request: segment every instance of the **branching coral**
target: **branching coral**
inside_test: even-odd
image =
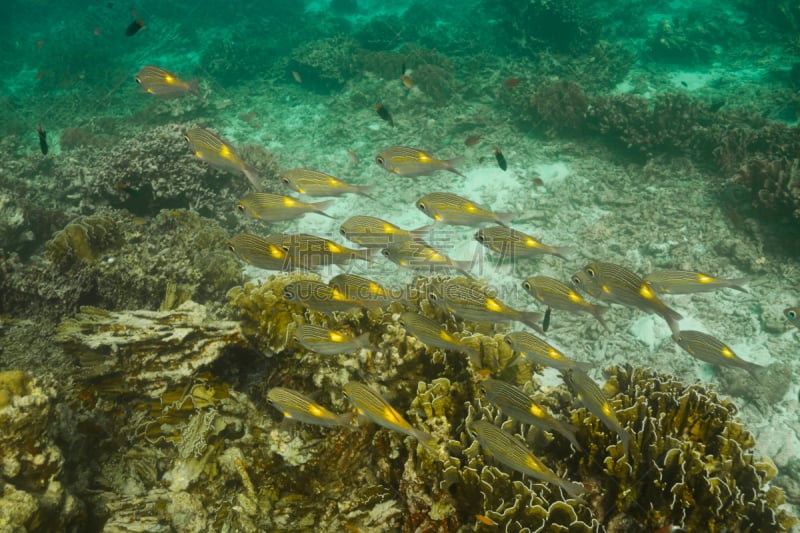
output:
[[[766,209],[775,216],[800,219],[800,160],[784,158],[770,161],[760,158],[752,158],[744,164],[735,175],[735,179],[750,188],[753,194],[755,204]]]

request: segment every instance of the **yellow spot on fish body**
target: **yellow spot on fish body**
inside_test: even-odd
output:
[[[405,427],[407,425],[402,417],[395,409],[390,406],[386,406],[383,411],[383,418],[392,423],[401,426]]]
[[[548,356],[553,359],[558,360],[563,359],[562,355],[556,350],[552,348],[551,348],[549,349],[548,350]]]
[[[317,406],[312,404],[313,405],[309,405],[309,414],[313,415],[318,417],[323,416],[324,412]]]
[[[435,221],[441,221],[442,219],[443,218],[439,215],[434,215],[434,217],[433,217]]]
[[[490,311],[497,312],[501,311],[502,310],[502,306],[495,300],[491,298],[487,298],[485,304],[485,308]]]
[[[575,303],[579,303],[583,301],[583,300],[579,294],[572,290],[570,290],[567,295],[568,299],[572,302]]]
[[[270,255],[274,258],[281,258],[285,257],[286,252],[283,250],[275,246],[270,246]]]
[[[419,161],[423,163],[428,163],[432,161],[432,160],[428,155],[423,152],[419,152],[417,156]]]
[[[706,284],[715,281],[715,279],[711,277],[704,274],[698,274],[697,277],[697,281],[702,284]]]
[[[337,245],[333,243],[327,243],[327,247],[329,252],[334,253],[341,253],[343,252],[342,248]]]
[[[727,347],[723,347],[721,351],[721,355],[727,358],[731,358],[731,359],[736,357],[734,353],[726,346]]]
[[[283,198],[283,203],[285,207],[295,207],[297,203],[294,199],[287,197]]]
[[[610,417],[611,416],[615,416],[608,402],[603,402],[601,405],[601,410],[603,414]]]
[[[541,467],[537,460],[533,457],[533,456],[529,455],[525,458],[525,464],[530,468],[535,471],[540,472],[542,471]]]
[[[341,182],[332,177],[328,177],[327,181],[329,186],[337,187],[341,186]]]
[[[300,187],[299,188],[298,186],[297,191],[302,194],[303,193],[305,193],[305,189],[304,189]]]
[[[331,293],[332,297],[333,300],[338,301],[347,301],[346,295],[336,289],[332,289]]]
[[[283,413],[285,418],[292,418],[291,414],[288,412],[284,411],[284,413]]]
[[[202,153],[198,150],[195,151],[195,156],[201,159],[203,158]]]
[[[343,335],[340,334],[336,332],[331,331],[330,333],[329,331],[329,338],[331,342],[336,342],[338,343],[343,341],[344,339]]]
[[[444,341],[456,343],[458,341],[448,333],[447,332],[442,330],[439,335],[440,339],[444,340]]]
[[[463,203],[463,208],[466,212],[473,213],[477,211],[478,211],[478,209],[474,204],[470,203]]]
[[[233,155],[233,154],[230,149],[227,145],[223,144],[220,148],[219,151],[219,155],[222,157],[226,159],[230,159]]]
[[[166,74],[164,78],[164,81],[169,84],[173,84],[176,81],[174,77],[168,74]]]
[[[391,234],[395,233],[395,230],[393,226],[389,224],[384,224],[382,228],[384,233],[387,234]]]
[[[654,298],[655,298],[655,296],[647,284],[642,284],[639,290],[639,294],[644,298],[650,300]]]
[[[524,245],[529,248],[536,248],[540,247],[540,243],[533,239],[529,237],[524,239]]]
[[[536,405],[532,403],[529,409],[530,414],[537,417],[541,418],[544,416],[544,412]]]
[[[147,88],[146,91],[147,92],[152,94],[153,92],[152,88]]]
[[[604,285],[601,286],[601,290],[606,293],[610,293],[611,291],[611,290],[609,286],[604,284]]]

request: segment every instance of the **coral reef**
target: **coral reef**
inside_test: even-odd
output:
[[[657,22],[648,44],[652,57],[658,60],[668,62],[693,65],[710,61],[714,56],[713,44],[719,40],[719,35],[711,33],[707,26],[702,24],[692,24],[688,28],[684,25],[676,27],[675,22],[665,18]]]
[[[303,86],[318,91],[326,93],[340,89],[354,74],[354,58],[357,49],[355,41],[351,38],[340,35],[310,42],[299,47],[295,50],[290,59],[289,68],[299,73],[303,81]]]
[[[589,99],[578,85],[573,82],[558,80],[540,86],[530,100],[534,120],[544,124],[548,131],[575,134],[585,130],[586,113],[589,107]]]
[[[46,257],[61,270],[68,269],[78,262],[95,262],[98,255],[108,249],[119,245],[121,240],[121,230],[115,219],[111,216],[99,214],[75,219],[64,228],[53,235],[52,239],[46,243]]]
[[[743,164],[736,173],[734,179],[750,188],[754,200],[754,204],[766,210],[774,216],[785,219],[800,219],[800,160],[784,158],[775,160],[767,160],[755,157]]]

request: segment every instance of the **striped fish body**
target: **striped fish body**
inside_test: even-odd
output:
[[[390,243],[386,248],[382,249],[382,254],[389,260],[402,267],[415,270],[433,270],[438,267],[455,270],[470,278],[468,270],[471,266],[471,261],[457,261],[452,259],[423,242],[412,240],[405,240],[397,242]]]
[[[544,254],[553,255],[562,259],[567,259],[567,255],[573,251],[572,247],[561,247],[549,246],[522,232],[501,225],[499,226],[490,226],[479,230],[474,237],[481,244],[492,251],[506,257],[530,257],[539,256]]]
[[[518,439],[509,433],[484,420],[478,420],[471,423],[467,428],[484,450],[488,452],[500,463],[528,477],[557,485],[574,498],[580,497],[585,491],[583,487],[577,484],[559,477],[540,460]]]
[[[650,273],[643,278],[651,288],[658,294],[686,294],[708,292],[725,288],[729,288],[743,292],[748,292],[742,285],[749,281],[747,277],[732,279],[717,278],[700,272],[677,270],[664,270]]]
[[[445,350],[460,352],[468,355],[477,368],[481,367],[480,353],[473,348],[462,343],[460,340],[441,328],[437,322],[427,317],[414,312],[405,312],[400,317],[399,322],[407,332],[415,337],[420,341],[428,346]]]
[[[481,393],[492,403],[498,406],[504,414],[522,423],[532,425],[546,431],[553,431],[565,437],[578,451],[583,451],[575,436],[577,431],[576,427],[558,420],[537,404],[520,389],[503,381],[490,378],[479,383],[478,387]]]
[[[394,146],[384,150],[377,155],[375,160],[378,165],[390,172],[403,177],[415,177],[429,174],[439,170],[446,170],[466,178],[466,177],[453,167],[461,159],[440,160],[435,158],[428,152],[417,148],[401,146]]]
[[[305,324],[297,327],[294,334],[294,339],[304,347],[309,350],[322,355],[330,355],[347,354],[355,352],[362,348],[369,348],[369,332],[365,333],[358,337],[350,337],[340,332],[328,329],[320,326]]]
[[[285,417],[305,423],[327,427],[334,427],[338,426],[351,427],[349,423],[350,417],[334,413],[299,392],[284,387],[273,387],[267,394],[267,399],[274,407],[282,412]]]
[[[575,369],[562,372],[563,379],[573,393],[582,403],[586,409],[600,420],[610,429],[618,434],[626,456],[629,452],[629,448],[632,437],[630,433],[623,428],[609,402],[597,384],[583,371]]]
[[[463,197],[448,192],[434,192],[421,197],[416,203],[417,208],[435,221],[450,225],[477,226],[487,223],[492,223],[504,225],[511,219],[513,213],[494,213]]]
[[[603,316],[610,308],[604,306],[592,304],[586,300],[571,287],[553,278],[545,276],[535,276],[527,279],[522,283],[522,287],[532,296],[545,305],[555,309],[575,313],[588,313],[595,317],[607,331],[608,327]]]
[[[415,438],[429,450],[433,451],[434,438],[430,435],[415,428],[377,392],[360,382],[350,381],[343,387],[343,393],[354,406],[359,413],[374,423],[386,428]]]
[[[257,191],[260,187],[260,182],[255,168],[241,160],[229,142],[208,130],[201,128],[194,128],[184,133],[184,138],[192,149],[196,157],[219,169],[233,173],[240,172],[244,174]]]
[[[250,234],[239,234],[232,237],[228,244],[229,249],[241,260],[258,268],[277,271],[286,271],[291,269],[291,263],[287,252],[280,247],[266,239]]]
[[[676,343],[689,354],[698,359],[708,363],[724,366],[741,368],[749,372],[755,378],[759,380],[757,373],[761,366],[744,360],[738,356],[725,344],[711,335],[699,331],[689,330],[684,330],[673,336]]]
[[[680,314],[669,307],[663,302],[643,279],[631,271],[621,266],[610,263],[597,262],[587,265],[580,271],[573,275],[571,279],[573,284],[599,300],[637,308],[647,313],[653,313],[662,317],[669,325],[673,332],[678,331],[677,322],[683,318]]]
[[[433,304],[466,320],[476,322],[492,322],[512,320],[521,322],[538,331],[543,332],[538,323],[542,317],[541,313],[514,309],[489,293],[484,288],[459,280],[449,280],[437,285],[431,285],[428,295],[428,300]]]
[[[269,237],[276,242],[280,242],[283,249],[288,252],[293,267],[311,270],[322,266],[347,264],[354,259],[372,262],[370,250],[356,249],[349,248],[327,239],[304,233],[296,234],[275,234]]]
[[[350,241],[366,247],[375,248],[385,248],[393,243],[418,238],[432,226],[424,226],[415,230],[405,230],[385,220],[375,217],[358,215],[348,218],[340,227],[340,234]]]
[[[184,97],[187,94],[191,94],[200,99],[203,99],[198,90],[198,80],[185,81],[168,71],[154,66],[149,65],[142,68],[135,76],[135,81],[141,86],[143,91],[147,93],[163,99]]]
[[[316,170],[301,168],[285,171],[281,178],[282,182],[289,187],[299,193],[311,196],[336,196],[349,193],[359,194],[374,199],[367,192],[372,189],[372,186],[357,186],[346,183],[334,177]]]
[[[515,331],[506,335],[504,339],[511,348],[530,363],[542,366],[563,370],[579,369],[587,370],[593,367],[592,363],[584,362],[578,362],[566,356],[559,350],[537,336],[525,331]]]
[[[251,192],[236,202],[236,207],[239,212],[247,214],[254,218],[268,222],[275,222],[295,219],[309,213],[315,213],[329,218],[333,218],[322,210],[332,205],[333,200],[314,203],[307,203],[288,196],[259,192]]]
[[[283,298],[287,301],[306,307],[313,310],[328,314],[340,311],[349,311],[358,307],[358,303],[347,299],[343,294],[324,283],[312,280],[299,280],[286,285],[283,290]]]
[[[788,308],[783,311],[784,315],[789,321],[790,324],[799,329],[800,329],[800,306],[792,307]]]
[[[342,273],[334,277],[329,281],[328,285],[341,293],[349,300],[356,302],[369,309],[378,309],[387,306],[396,301],[399,294],[393,294],[392,291],[369,279],[354,274]]]

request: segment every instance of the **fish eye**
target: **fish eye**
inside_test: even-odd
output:
[[[340,228],[339,232],[341,235],[346,237],[347,235],[347,233],[345,229],[344,228]]]
[[[474,237],[478,242],[483,243],[485,240],[485,238],[482,232],[477,232]]]
[[[504,340],[509,346],[513,346],[513,342],[511,338],[507,336],[505,338],[504,336]]]
[[[425,211],[426,207],[425,203],[421,202],[419,202],[418,201],[417,206],[420,210]]]
[[[383,157],[379,156],[377,156],[376,159],[376,163],[382,166],[383,166],[385,162]]]
[[[593,278],[595,277],[595,273],[594,269],[590,268],[587,268],[585,271],[589,277]]]
[[[186,142],[189,143],[191,142],[189,138],[188,139],[188,135],[184,135],[183,137]]]
[[[245,208],[243,204],[239,203],[237,203],[236,208],[239,212],[244,212],[245,210]]]
[[[581,280],[579,276],[578,275],[574,275],[571,279],[572,283],[577,286],[581,284]]]
[[[294,298],[294,293],[291,289],[285,288],[284,287],[283,294],[284,299],[289,300],[293,300]]]
[[[230,251],[235,253],[235,246],[232,244],[228,244],[228,248]]]
[[[289,179],[286,177],[284,177],[280,180],[285,184],[289,184]]]
[[[402,319],[398,319],[398,323],[403,327],[406,328],[406,325],[404,320]]]
[[[136,76],[135,79],[135,81],[136,83],[141,85],[141,81],[140,77]]]
[[[381,252],[382,255],[388,258],[389,258],[390,254],[389,250],[387,249],[382,249]]]
[[[531,291],[531,284],[527,281],[526,281],[522,283],[522,287],[527,291]]]
[[[797,312],[794,310],[788,310],[786,314],[786,315],[789,319],[794,320],[797,316]]]
[[[479,388],[479,392],[483,395],[486,395],[487,391],[487,390],[485,385],[481,385]]]
[[[438,296],[435,294],[431,292],[429,293],[428,294],[428,299],[431,301],[436,301],[438,300]]]

